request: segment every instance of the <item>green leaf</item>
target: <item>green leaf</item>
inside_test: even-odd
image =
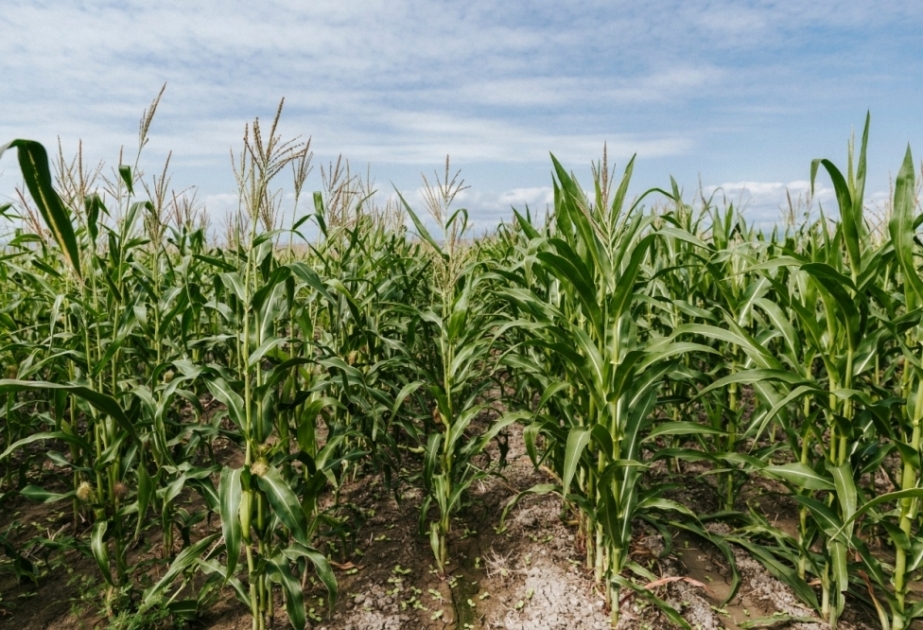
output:
[[[896,502],[905,499],[916,499],[923,498],[923,488],[912,488],[893,492],[882,495],[870,500],[857,509],[854,513],[835,533],[838,535],[844,531],[847,526],[874,507],[883,503]]]
[[[434,477],[439,474],[438,463],[441,450],[442,433],[434,432],[429,435],[424,451],[423,482],[425,487],[429,490],[432,486]]]
[[[771,322],[782,335],[786,342],[788,348],[796,357],[800,354],[802,342],[800,337],[796,332],[792,323],[777,303],[765,298],[759,298],[754,301],[754,306],[760,308],[768,317]]]
[[[20,495],[31,501],[39,503],[50,503],[73,497],[75,493],[72,491],[63,494],[51,492],[35,485],[30,484],[20,489]]]
[[[53,439],[63,440],[75,446],[88,454],[93,452],[92,447],[85,441],[77,436],[62,432],[45,432],[41,433],[36,433],[15,442],[8,447],[0,456],[1,461],[22,447],[35,442],[44,440]]]
[[[108,526],[108,521],[101,520],[96,522],[93,527],[91,535],[91,551],[103,577],[110,586],[113,585],[112,577],[110,572],[108,548],[105,541],[105,536]]]
[[[574,287],[584,307],[584,311],[593,324],[594,328],[601,330],[601,310],[597,300],[597,290],[589,269],[580,258],[567,243],[559,239],[552,239],[548,241],[554,246],[558,254],[554,254],[550,252],[539,252],[537,257],[547,269],[553,273],[562,282]]]
[[[815,522],[826,534],[829,540],[839,538],[844,529],[842,520],[825,504],[813,498],[801,495],[793,495],[792,499],[808,508]]]
[[[848,462],[840,466],[828,466],[829,471],[833,476],[837,500],[840,506],[841,516],[845,523],[849,524],[857,509],[857,489],[853,477],[853,473],[851,465]],[[852,538],[852,527],[847,525],[846,535],[848,540]]]
[[[807,381],[797,374],[783,370],[767,369],[753,369],[751,370],[744,370],[735,372],[715,381],[700,391],[695,397],[698,398],[711,391],[725,387],[730,384],[751,384],[766,381],[777,381],[786,383],[790,385],[801,384],[807,384]]]
[[[797,462],[780,465],[770,465],[762,469],[763,473],[771,477],[783,480],[799,487],[811,490],[834,490],[834,484],[827,478],[821,475],[805,464]]]
[[[133,188],[134,180],[131,167],[129,165],[121,164],[118,168],[118,172],[128,191],[130,196],[134,192]]]
[[[248,359],[247,366],[251,369],[260,363],[265,356],[274,349],[285,345],[288,341],[287,339],[275,337],[270,337],[263,342],[258,348],[253,351]]]
[[[70,213],[54,189],[46,151],[40,143],[31,140],[17,139],[0,148],[0,157],[9,148],[17,148],[20,167],[26,185],[46,225],[52,233],[66,259],[79,277],[82,277],[78,244],[70,218]]]
[[[240,556],[241,546],[241,528],[239,514],[242,493],[241,476],[244,469],[232,469],[225,466],[222,470],[219,482],[219,513],[221,520],[221,525],[227,551],[227,569],[226,578],[233,576]]]
[[[291,625],[297,630],[303,630],[306,625],[306,615],[303,590],[299,581],[292,575],[287,562],[283,559],[266,560],[267,571],[271,578],[282,586],[283,593],[285,597],[286,609]]]
[[[419,388],[424,385],[424,381],[414,381],[404,385],[396,397],[390,411],[392,417],[396,416],[398,411],[407,397],[414,393]]]
[[[702,324],[683,324],[675,328],[672,337],[687,335],[698,335],[732,344],[739,347],[756,363],[758,368],[779,369],[781,366],[777,359],[762,345],[754,339],[750,338],[741,330],[734,331],[714,326]]]
[[[657,449],[653,456],[653,460],[670,459],[679,459],[685,461],[693,462],[708,461],[714,463],[718,463],[719,459],[716,455],[693,449],[672,448]]]
[[[687,507],[678,502],[673,500],[655,497],[650,497],[640,501],[636,507],[640,510],[651,510],[653,509],[665,511],[674,511],[696,519],[696,515]]]
[[[663,422],[650,431],[645,441],[651,440],[664,435],[670,436],[687,435],[726,435],[726,432],[713,427],[686,421],[673,421],[669,422]]]
[[[497,437],[499,433],[510,425],[531,417],[531,412],[519,411],[521,412],[509,412],[494,420],[490,427],[485,432],[479,436],[477,440],[472,442],[474,448],[466,449],[467,456],[473,456],[481,452],[486,448],[490,441]]]
[[[214,266],[226,272],[231,272],[236,270],[236,267],[220,258],[209,256],[202,254],[194,254],[193,258]]]
[[[129,419],[116,400],[110,396],[80,385],[65,385],[42,381],[27,381],[11,379],[0,379],[0,393],[30,390],[36,391],[51,390],[64,390],[84,400],[92,406],[111,417],[135,440],[140,440],[134,425]],[[1,460],[7,453],[0,456]]]
[[[274,513],[286,528],[291,532],[294,539],[306,547],[310,547],[307,535],[307,521],[302,507],[296,495],[274,467],[270,466],[262,476],[255,477],[259,486],[265,494]]]
[[[831,296],[839,308],[836,314],[840,314],[847,331],[850,347],[855,348],[860,341],[859,336],[860,316],[856,304],[856,298],[843,288],[847,287],[855,291],[852,281],[837,272],[827,264],[821,263],[811,263],[802,265],[801,269],[816,279],[818,288],[824,293]]]
[[[249,428],[247,424],[244,399],[236,393],[224,379],[217,377],[207,381],[207,387],[214,397],[226,406],[230,417],[240,429],[247,431]]]
[[[88,196],[84,202],[87,227],[90,237],[94,242],[98,236],[98,222],[100,211],[108,215],[108,213],[99,195],[94,193]]]
[[[150,608],[162,599],[162,594],[173,582],[177,577],[198,562],[203,552],[219,538],[220,534],[215,533],[204,538],[180,552],[167,571],[155,585],[145,591],[139,613]]]
[[[861,261],[860,254],[861,248],[859,232],[860,226],[853,212],[853,198],[847,182],[840,171],[829,159],[814,159],[811,164],[811,192],[813,196],[817,169],[822,164],[828,173],[834,186],[844,230],[845,241],[851,269],[856,277],[861,269]],[[862,200],[857,200],[860,204]]]
[[[619,276],[618,281],[609,306],[610,311],[609,316],[617,320],[625,313],[630,304],[635,282],[640,269],[641,264],[656,236],[655,234],[650,234],[639,242],[632,251],[628,264]]]
[[[817,612],[821,609],[815,593],[811,586],[797,575],[796,570],[779,561],[766,547],[752,542],[744,538],[738,537],[728,537],[728,540],[745,548],[754,557],[775,577],[788,585],[799,598]]]
[[[637,371],[643,371],[655,363],[679,355],[695,352],[718,355],[720,352],[713,348],[703,344],[691,342],[666,342],[662,340],[648,346],[643,354],[645,355],[642,361],[637,366]],[[631,351],[630,355],[636,351]]]
[[[249,594],[239,579],[228,574],[226,568],[214,560],[206,559],[200,559],[198,565],[200,570],[207,575],[216,574],[221,577],[221,581],[231,587],[239,601],[245,606],[249,607],[250,603]],[[224,547],[220,546],[210,555],[220,554]]]
[[[849,586],[849,578],[847,552],[847,546],[841,540],[828,540],[828,552],[832,559],[832,565],[833,569],[832,574],[833,579],[837,586],[837,590],[841,593],[845,592]]]
[[[914,163],[909,145],[905,157],[897,176],[892,214],[889,229],[896,257],[900,265],[906,294],[913,294],[919,302],[923,302],[923,280],[914,261],[915,222],[916,216],[915,180]]]
[[[446,434],[446,448],[450,451],[455,451],[457,442],[463,437],[466,430],[471,423],[488,405],[484,404],[480,404],[469,408],[459,413],[450,427]]]
[[[434,239],[399,191],[395,188],[399,198],[404,208],[414,224],[418,234],[425,242],[431,246],[435,253],[445,260],[448,260],[448,256]]]
[[[321,553],[312,547],[308,547],[297,545],[293,549],[294,552],[306,558],[313,564],[318,577],[324,585],[328,592],[328,604],[331,611],[335,605],[338,597],[338,584],[330,564],[326,557]]]
[[[153,481],[147,470],[144,460],[140,458],[137,471],[138,483],[137,498],[139,515],[134,538],[137,539],[145,522],[147,510],[155,490]]]
[[[513,208],[513,212],[516,219],[516,225],[522,229],[524,234],[531,240],[539,237],[540,233],[538,232],[527,218],[523,217],[519,211]]]
[[[571,484],[581,457],[585,449],[591,438],[591,430],[584,427],[573,427],[569,432],[565,448],[564,464],[562,478],[562,492],[565,497],[569,494]]]
[[[634,583],[634,582],[619,575],[612,576],[612,581],[621,587],[627,588],[633,591],[651,603],[666,616],[673,625],[684,630],[692,630],[692,626],[680,615],[678,611],[657,596],[651,591],[644,587]]]
[[[685,230],[668,226],[666,226],[659,229],[657,232],[660,236],[674,238],[688,243],[696,247],[707,250],[709,249],[708,245],[700,239]]]

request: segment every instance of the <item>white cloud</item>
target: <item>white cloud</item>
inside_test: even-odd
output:
[[[547,212],[553,209],[553,189],[549,187],[516,188],[496,193],[481,194],[475,193],[460,202],[468,205],[472,210],[472,214],[477,218],[472,227],[479,231],[495,229],[500,222],[508,222],[513,219],[513,208],[524,214],[527,208],[533,217],[542,217]]]
[[[499,192],[486,192],[466,188],[457,194],[450,208],[450,212],[463,208],[467,210],[469,215],[469,234],[476,235],[495,230],[500,223],[512,221],[514,208],[523,214],[528,209],[533,218],[540,218],[553,208],[553,189],[549,186],[545,187],[517,188]],[[416,215],[437,238],[440,229],[427,210],[423,186],[413,189],[399,191]],[[380,191],[375,196],[375,202],[382,208],[389,200],[397,201],[397,193]]]
[[[553,205],[554,199],[554,195],[553,188],[549,186],[543,187],[517,188],[506,191],[500,194],[498,198],[499,202],[512,207],[521,208],[528,206],[532,208],[538,208],[542,209],[547,206]]]
[[[287,97],[282,133],[312,135],[319,161],[343,153],[357,164],[405,166],[410,173],[399,185],[410,188],[419,167],[437,163],[447,153],[463,167],[480,166],[485,190],[528,189],[547,184],[549,151],[568,164],[586,164],[607,140],[610,158],[622,161],[637,152],[641,161],[656,160],[664,172],[694,172],[700,155],[711,154],[713,163],[729,164],[719,177],[734,181],[759,179],[759,142],[770,127],[793,144],[831,131],[844,138],[852,124],[878,94],[887,107],[919,101],[923,60],[917,34],[923,23],[923,4],[910,0],[877,4],[823,0],[807,3],[659,0],[648,4],[594,0],[568,5],[473,0],[463,3],[421,3],[408,0],[350,2],[279,0],[255,4],[241,0],[86,2],[42,0],[5,6],[0,21],[0,76],[5,77],[0,140],[29,136],[50,144],[60,134],[67,152],[83,137],[87,158],[114,163],[120,147],[133,154],[139,116],[163,83],[169,83],[142,164],[153,172],[172,149],[177,186],[200,184],[209,195],[232,188],[227,149],[239,146],[244,123],[258,114],[266,124],[282,95]],[[778,205],[779,193],[757,187],[748,190],[753,208]],[[7,190],[12,169],[4,162],[0,192]],[[921,127],[907,118],[908,133],[923,134]],[[881,117],[899,118],[888,109]]]
[[[220,220],[235,215],[238,211],[240,207],[238,195],[230,193],[206,194],[201,200],[201,205],[205,208],[212,220]]]
[[[788,214],[790,208],[794,208],[797,218],[801,219],[806,213],[815,218],[821,206],[828,217],[838,217],[838,212],[834,190],[830,187],[817,182],[812,195],[810,182],[806,180],[796,180],[788,182],[765,182],[753,181],[731,182],[703,187],[703,195],[719,205],[731,203],[743,211],[745,218],[761,227],[780,222],[784,215]]]
[[[679,134],[662,136],[620,133],[611,129],[592,134],[556,133],[511,121],[472,116],[467,118],[439,113],[415,113],[395,111],[383,118],[388,131],[347,132],[337,137],[344,153],[359,161],[423,164],[437,162],[442,156],[450,155],[455,163],[470,163],[474,161],[547,163],[549,150],[563,160],[585,161],[598,153],[604,141],[608,140],[609,154],[613,159],[625,159],[636,153],[647,158],[675,155],[688,151],[692,145],[692,139]],[[322,142],[329,139],[317,137]]]
[[[627,77],[590,76],[584,77],[546,76],[502,78],[469,81],[457,87],[445,90],[446,96],[456,95],[476,104],[516,107],[555,107],[584,104],[590,102],[605,104],[631,104],[667,101],[671,99],[687,97],[696,90],[703,90],[719,85],[723,72],[714,66],[689,66],[653,71],[642,75]]]

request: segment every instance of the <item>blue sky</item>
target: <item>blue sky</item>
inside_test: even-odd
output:
[[[158,172],[171,149],[174,188],[194,185],[215,219],[236,205],[228,150],[238,150],[244,124],[257,116],[270,120],[281,97],[287,98],[281,133],[312,137],[316,168],[342,153],[356,171],[370,170],[382,192],[396,187],[411,194],[421,185],[420,173],[441,169],[447,153],[470,187],[463,200],[480,227],[510,216],[509,205],[543,207],[550,197],[550,151],[589,185],[589,162],[600,157],[604,141],[618,169],[636,152],[635,193],[677,179],[691,200],[700,183],[709,191],[721,186],[731,200],[744,202],[754,222],[775,222],[787,187],[796,194],[805,192],[811,158],[827,157],[843,165],[850,132],[860,133],[866,110],[871,110],[868,202],[881,203],[909,142],[923,158],[923,5],[919,0],[775,2],[704,1],[596,2],[284,1],[38,1],[6,4],[0,10],[0,144],[20,136],[54,145],[59,135],[66,153],[73,153],[82,137],[86,159],[115,166],[121,145],[130,156],[136,150],[138,118],[164,83],[168,85],[141,162],[150,173]],[[0,160],[0,200],[18,181],[14,158]],[[307,187],[320,188],[319,169],[315,168]],[[825,179],[819,199],[831,204]]]

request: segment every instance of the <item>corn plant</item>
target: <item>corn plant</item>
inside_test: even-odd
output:
[[[106,363],[103,351],[104,333],[99,320],[89,321],[99,310],[99,296],[95,282],[97,259],[92,256],[89,267],[82,262],[78,235],[73,228],[73,212],[62,200],[53,186],[46,152],[40,144],[19,139],[8,145],[17,148],[22,172],[32,197],[69,265],[64,277],[64,286],[75,290],[63,300],[55,300],[54,316],[60,308],[84,335],[71,335],[71,340],[84,344],[64,353],[67,379],[72,385],[46,384],[47,390],[59,390],[62,395],[55,398],[52,414],[56,432],[39,432],[7,446],[4,457],[27,443],[52,437],[63,440],[70,445],[75,487],[72,496],[88,506],[94,522],[91,538],[91,548],[104,578],[112,588],[127,581],[126,541],[122,531],[124,517],[133,459],[132,454],[140,439],[134,421],[105,390],[112,390],[100,374]],[[69,419],[64,414],[67,391],[95,404],[83,410],[88,421],[85,433],[81,436],[76,425],[76,405],[72,403]],[[11,381],[8,386],[12,391],[36,388],[35,381]],[[26,369],[24,376],[48,369],[47,361]],[[96,196],[83,199],[89,209],[98,209],[100,202]],[[113,576],[107,538],[113,546],[115,571]],[[61,278],[53,269],[46,269]],[[74,299],[69,306],[67,297]]]
[[[883,433],[894,446],[900,458],[897,492],[870,498],[847,515],[835,533],[847,536],[853,532],[859,518],[863,516],[886,531],[894,554],[894,564],[890,567],[869,553],[862,541],[853,539],[862,556],[868,589],[882,626],[886,630],[908,628],[914,619],[923,618],[923,601],[914,601],[909,587],[913,573],[921,570],[918,507],[922,496],[920,456],[923,419],[923,391],[920,356],[914,350],[920,347],[920,325],[918,304],[923,297],[923,286],[915,262],[914,232],[917,224],[913,162],[909,146],[896,181],[892,219],[888,225],[898,270],[897,281],[902,290],[906,315],[894,321],[895,340],[901,348],[904,369],[900,377],[900,399],[903,404],[886,417],[894,423],[883,427]],[[892,505],[892,510],[882,511],[881,505]],[[887,609],[879,600],[885,599]]]
[[[404,395],[422,387],[428,393],[431,407],[430,431],[424,447],[423,483],[427,493],[421,509],[421,531],[435,502],[439,518],[429,522],[428,534],[438,573],[445,576],[449,561],[448,542],[453,514],[462,506],[466,490],[487,473],[475,463],[492,439],[517,418],[517,414],[506,414],[483,429],[476,426],[479,415],[488,410],[494,395],[488,391],[495,360],[491,355],[497,323],[489,302],[477,298],[483,284],[483,271],[476,258],[477,250],[464,242],[467,230],[467,210],[452,208],[452,203],[464,186],[457,173],[451,177],[448,157],[444,177],[432,186],[425,179],[428,207],[442,233],[441,244],[434,239],[427,228],[402,197],[402,201],[420,236],[433,252],[432,271],[433,306],[408,306],[405,310],[413,322],[409,324],[429,347],[425,353],[408,358],[420,380],[405,387]]]
[[[214,563],[206,566],[235,586],[235,593],[250,607],[254,630],[264,628],[273,615],[272,589],[275,582],[285,594],[288,615],[293,627],[302,628],[306,622],[301,582],[292,576],[292,567],[303,573],[311,563],[335,601],[337,584],[326,558],[311,545],[317,493],[324,487],[338,439],[334,433],[319,453],[308,433],[288,424],[289,415],[281,413],[280,390],[292,371],[315,362],[312,355],[293,356],[284,351],[294,341],[285,338],[279,320],[292,309],[291,301],[301,290],[317,291],[330,298],[315,272],[302,263],[274,264],[274,231],[258,232],[261,222],[269,228],[274,211],[271,181],[285,166],[302,158],[307,149],[306,145],[281,141],[277,133],[281,104],[267,137],[262,136],[258,119],[246,136],[237,172],[248,233],[238,244],[238,256],[243,264],[242,272],[230,271],[219,274],[223,307],[217,308],[229,326],[241,332],[233,337],[230,355],[235,359],[229,366],[207,368],[203,375],[212,394],[227,407],[227,415],[235,426],[234,437],[243,450],[243,467],[223,467],[218,492],[218,506],[227,557],[226,565],[219,570]],[[246,593],[234,579],[242,543],[244,552],[248,585]],[[155,588],[146,597],[147,603],[160,593]],[[303,416],[300,421],[313,424],[317,417]],[[327,403],[308,405],[317,413]],[[204,556],[206,563],[214,558],[214,549]]]
[[[916,451],[913,446],[914,404],[908,374],[902,376],[900,399],[889,395],[880,365],[890,345],[912,329],[913,318],[897,317],[895,303],[885,290],[890,278],[890,244],[876,244],[871,238],[862,213],[868,118],[855,173],[851,149],[846,177],[828,160],[816,160],[812,165],[812,180],[821,164],[833,180],[842,220],[831,237],[824,223],[795,243],[789,242],[774,255],[752,267],[774,286],[775,302],[760,299],[754,304],[766,314],[770,337],[781,339],[781,356],[787,365],[744,370],[713,383],[709,390],[733,383],[761,383],[771,409],[755,419],[748,433],[760,437],[768,424],[778,419],[787,437],[794,461],[784,465],[755,465],[755,470],[788,484],[793,499],[801,506],[798,542],[773,534],[780,543],[773,552],[797,566],[797,575],[777,568],[777,573],[834,625],[846,604],[846,595],[855,582],[848,555],[853,551],[867,577],[859,589],[869,591],[885,627],[905,627],[912,616],[906,604],[906,560],[910,546],[887,519],[872,508],[899,495],[911,515],[916,497]],[[905,160],[895,201],[895,216],[890,226],[904,279],[913,263],[906,230],[912,225],[912,163]],[[897,548],[892,591],[886,588],[885,569],[856,527],[859,513],[872,512],[872,522],[886,530]],[[904,465],[899,484],[904,494],[874,498],[862,505],[869,493],[860,483],[862,475],[878,473],[886,456],[896,449]],[[810,571],[822,584],[819,603],[804,579]],[[873,584],[890,604],[891,618],[876,599]],[[766,550],[738,537],[739,542],[765,558]],[[915,300],[912,287],[907,284],[904,299],[909,306]],[[895,404],[904,399],[906,414],[895,414]],[[766,530],[766,523],[750,531]]]
[[[839,215],[794,223],[794,203],[785,230],[759,231],[732,205],[686,203],[675,180],[667,191],[651,191],[628,203],[633,160],[618,181],[603,154],[589,193],[554,159],[554,208],[543,220],[526,208],[493,235],[472,239],[466,210],[454,207],[465,185],[446,168],[424,195],[431,222],[416,214],[403,198],[378,207],[371,179],[360,180],[342,159],[325,168],[309,214],[299,208],[311,160],[310,143],[278,136],[280,108],[266,136],[257,121],[246,128],[244,150],[233,159],[241,204],[221,248],[196,210],[193,200],[170,190],[169,160],[150,178],[140,158],[160,95],[139,125],[139,151],[107,175],[80,155],[50,161],[42,145],[13,141],[27,190],[0,217],[19,222],[0,252],[0,496],[70,503],[70,545],[87,549],[106,584],[109,615],[157,610],[193,617],[227,589],[250,610],[255,630],[275,623],[274,595],[281,593],[292,626],[307,626],[304,592],[308,575],[319,576],[333,603],[337,582],[322,550],[325,536],[350,534],[338,493],[368,474],[383,475],[389,488],[417,482],[424,490],[420,529],[432,550],[436,571],[448,575],[454,518],[464,508],[468,488],[498,470],[490,446],[496,438],[502,466],[511,422],[523,422],[524,449],[552,480],[522,493],[557,493],[576,517],[575,543],[618,623],[620,604],[632,593],[651,600],[676,626],[689,627],[680,614],[640,583],[656,581],[631,548],[643,526],[669,537],[678,528],[712,542],[730,561],[732,541],[761,562],[833,626],[851,601],[867,601],[886,630],[905,629],[923,614],[911,584],[922,574],[923,281],[919,277],[921,221],[909,148],[896,181],[891,215],[878,222],[864,208],[868,120],[842,171],[828,159],[811,163],[812,184],[821,172],[833,182]],[[689,506],[674,501],[677,476],[694,469],[713,482],[716,512],[707,516],[733,526],[721,537],[705,528]],[[797,507],[797,532],[785,533],[764,514],[758,491],[768,478]],[[131,550],[151,543],[157,529],[163,571],[143,592],[141,570],[130,565]],[[1,534],[0,542],[19,580],[39,580],[31,551],[39,541],[17,549]],[[43,457],[65,473],[64,489],[34,479]],[[279,173],[292,169],[295,207],[284,209]],[[650,192],[662,193],[668,201],[644,208]],[[316,225],[317,239],[305,238],[304,227]]]
[[[83,194],[85,212],[73,213],[54,190],[44,148],[32,142],[14,142],[33,198],[71,268],[67,280],[74,289],[56,302],[55,310],[63,310],[67,340],[78,347],[63,354],[65,371],[55,374],[69,385],[31,380],[3,381],[3,391],[9,396],[22,391],[60,391],[51,409],[57,431],[38,432],[5,447],[3,458],[32,442],[54,438],[70,445],[70,460],[59,460],[75,469],[75,491],[55,497],[37,490],[26,494],[45,500],[73,497],[87,506],[94,522],[89,544],[110,590],[128,583],[126,553],[131,531],[137,540],[149,508],[158,510],[164,534],[164,557],[173,558],[173,530],[178,524],[185,547],[162,580],[145,594],[141,606],[148,609],[181,576],[198,567],[243,591],[234,571],[242,540],[247,554],[249,591],[244,598],[253,611],[255,628],[272,616],[271,585],[278,582],[286,593],[289,618],[297,628],[306,623],[300,583],[292,577],[291,568],[315,567],[334,599],[337,586],[325,557],[309,545],[318,494],[341,458],[335,432],[323,447],[297,458],[290,447],[304,431],[290,431],[287,422],[274,426],[280,384],[296,368],[314,363],[314,356],[279,356],[286,338],[277,337],[277,322],[290,305],[288,297],[306,289],[330,297],[315,273],[302,263],[275,267],[270,233],[257,234],[257,222],[271,200],[268,184],[281,166],[304,155],[300,146],[277,146],[276,124],[265,147],[256,124],[243,163],[251,231],[245,248],[240,249],[243,277],[229,271],[219,277],[216,307],[228,322],[244,328],[230,352],[222,355],[235,364],[206,367],[194,365],[197,322],[179,313],[200,314],[202,301],[186,287],[165,286],[176,274],[161,240],[165,174],[154,181],[154,202],[134,202],[136,179],[130,166],[120,167],[112,196],[122,201],[125,212],[114,229],[100,223],[110,213],[99,196]],[[216,436],[214,427],[176,421],[177,400],[187,400],[201,413],[197,390],[203,380],[228,410],[244,449],[244,468],[224,469],[217,492],[210,477],[220,469],[214,462],[198,463],[198,450]],[[187,486],[200,492],[207,507],[221,515],[225,544],[215,547],[215,534],[192,543],[192,526],[204,517],[175,508],[175,501]],[[153,367],[147,373],[119,371],[122,356],[132,356]],[[146,230],[158,239],[151,247],[134,233],[136,219],[144,211]],[[64,414],[68,394],[90,403],[80,409],[71,403],[69,419]],[[26,369],[24,376],[48,371],[48,360]],[[229,561],[222,572],[213,559],[223,549]],[[266,445],[273,431],[286,440],[275,448]],[[101,226],[108,237],[106,251],[97,247]],[[177,327],[180,345],[164,343]],[[307,407],[317,413],[326,403],[322,399]],[[227,385],[242,381],[243,397]],[[135,514],[138,524],[126,530],[128,516]],[[199,255],[204,262],[221,264],[220,259]],[[77,431],[80,418],[87,420],[84,434]],[[275,533],[282,526],[288,534],[282,539]],[[106,390],[124,399],[124,408]],[[75,232],[71,225],[79,220],[84,226]],[[185,260],[188,269],[197,254]]]
[[[627,210],[622,210],[633,166],[630,162],[610,205],[606,200],[606,186],[597,179],[595,204],[590,204],[573,178],[556,162],[554,234],[545,239],[535,238],[529,246],[529,258],[520,265],[519,286],[503,292],[522,317],[522,327],[535,335],[529,343],[548,350],[559,371],[547,381],[526,440],[530,453],[536,453],[535,439],[542,434],[550,443],[545,461],[552,460],[561,482],[553,488],[579,508],[581,535],[585,546],[587,567],[605,587],[614,625],[619,621],[619,587],[637,588],[623,573],[627,568],[643,576],[647,572],[631,562],[628,553],[634,524],[658,511],[672,512],[695,520],[689,509],[664,497],[667,484],[643,487],[644,449],[661,435],[715,434],[721,431],[687,421],[658,422],[658,391],[676,364],[672,359],[691,350],[711,352],[705,345],[654,337],[645,339],[636,319],[643,269],[657,235],[650,232],[651,219],[637,211],[640,200]],[[564,416],[562,423],[544,409],[558,394],[570,402],[555,409]],[[677,623],[686,624],[672,608],[638,587],[642,595],[649,596]],[[536,285],[548,293],[539,296]],[[544,486],[532,491],[549,491]]]

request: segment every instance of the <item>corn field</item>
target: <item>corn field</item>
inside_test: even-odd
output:
[[[93,557],[111,616],[162,609],[177,618],[192,618],[219,598],[237,598],[257,630],[272,626],[276,594],[293,628],[310,625],[304,592],[308,581],[322,584],[334,606],[338,579],[320,538],[350,525],[337,511],[340,489],[360,476],[379,475],[385,485],[412,484],[422,492],[418,543],[431,549],[433,570],[444,576],[453,556],[453,516],[465,508],[471,484],[502,472],[505,459],[486,456],[519,424],[528,456],[548,481],[509,498],[498,527],[526,494],[555,494],[573,526],[582,566],[607,600],[614,628],[627,593],[656,605],[679,628],[692,626],[648,585],[659,577],[632,556],[632,541],[643,526],[669,537],[680,531],[705,541],[734,565],[733,548],[745,550],[834,628],[848,602],[873,610],[884,630],[901,630],[923,615],[923,593],[911,588],[923,570],[923,286],[917,186],[910,149],[900,166],[887,216],[869,216],[864,199],[868,118],[857,150],[850,142],[845,167],[823,158],[810,163],[811,185],[833,183],[837,207],[770,230],[755,229],[733,205],[685,201],[676,183],[629,198],[633,160],[618,178],[605,159],[593,165],[589,192],[553,158],[554,207],[540,217],[520,208],[491,235],[472,239],[468,214],[455,201],[464,184],[450,169],[425,182],[425,208],[414,208],[402,197],[380,208],[370,186],[338,162],[324,169],[325,191],[301,195],[311,164],[310,142],[281,140],[278,114],[267,133],[253,122],[234,161],[241,207],[221,238],[186,197],[170,194],[168,168],[149,178],[123,154],[111,175],[22,139],[4,148],[7,166],[16,152],[25,187],[18,202],[1,208],[10,226],[0,257],[0,503],[21,500],[64,505],[71,546]],[[721,509],[706,515],[674,498],[678,478],[692,469],[707,481]],[[37,579],[39,540],[15,545],[0,533],[5,569],[24,582]],[[778,527],[750,496],[756,486],[771,488],[792,506],[795,532]],[[136,571],[128,558],[141,539],[162,540],[157,572]],[[138,154],[145,143],[157,100],[142,120]]]

